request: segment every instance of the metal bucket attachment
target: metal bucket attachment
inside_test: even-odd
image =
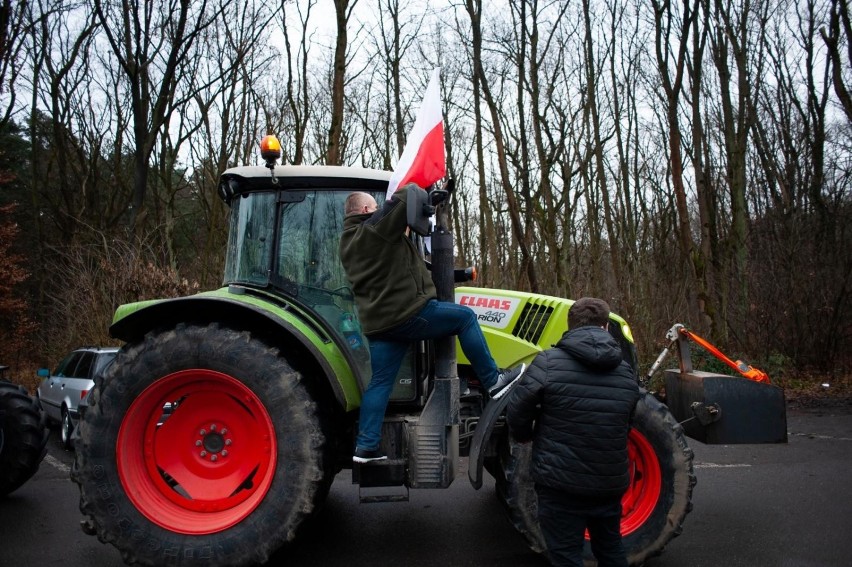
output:
[[[682,423],[686,436],[708,444],[787,443],[786,404],[783,390],[776,386],[736,377],[693,370],[685,373],[674,369],[665,371],[666,403],[674,417]]]

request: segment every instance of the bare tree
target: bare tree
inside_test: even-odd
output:
[[[297,51],[294,53],[290,37],[291,33],[288,28],[287,10],[285,6],[287,0],[282,0],[281,10],[282,18],[282,29],[284,34],[287,62],[287,105],[291,115],[292,149],[292,157],[288,161],[294,164],[301,164],[305,161],[306,141],[308,125],[312,115],[311,102],[309,97],[308,64],[310,56],[309,49],[311,34],[309,27],[311,12],[317,0],[309,0],[306,5],[298,4],[300,39]]]
[[[117,63],[123,71],[131,95],[134,147],[134,183],[130,224],[135,232],[145,215],[145,198],[148,182],[150,157],[160,134],[170,118],[169,110],[174,108],[172,101],[177,89],[180,67],[191,55],[202,35],[218,20],[226,3],[216,4],[206,1],[179,0],[174,3],[122,0],[120,5],[94,0],[94,9]]]
[[[764,43],[760,37],[766,28],[769,3],[756,3],[746,0],[740,5],[725,0],[714,0],[712,20],[718,22],[709,40],[719,81],[718,87],[722,142],[724,150],[724,177],[730,198],[730,210],[727,214],[730,224],[726,247],[729,279],[733,293],[730,307],[741,317],[746,313],[749,300],[747,272],[747,248],[749,213],[746,199],[747,185],[747,156],[749,140],[755,119],[754,100],[762,85],[763,55],[756,47]]]
[[[0,5],[0,100],[4,106],[0,110],[0,128],[4,128],[8,122],[16,104],[16,93],[13,87],[19,75],[21,50],[23,49],[26,30],[27,13],[29,8],[25,0],[14,2],[10,0],[1,0]]]
[[[638,101],[640,87],[635,78],[642,75],[642,46],[646,38],[638,17],[630,12],[631,6],[627,3],[612,3],[607,10],[612,55],[608,58],[611,93],[609,108],[613,122],[614,162],[611,173],[621,216],[615,219],[619,227],[617,240],[611,238],[610,245],[614,247],[614,260],[623,265],[624,281],[620,281],[619,293],[623,298],[622,314],[629,316],[635,312],[634,294],[640,289],[641,278],[639,272],[644,259],[642,255],[644,241],[639,228],[644,204],[639,169],[639,145],[640,129]]]
[[[711,97],[713,93],[707,93],[705,87],[706,77],[705,60],[710,33],[712,29],[710,3],[706,1],[698,3],[697,8],[695,31],[691,36],[691,51],[688,65],[690,105],[691,139],[691,163],[694,170],[699,229],[699,240],[698,249],[693,263],[699,283],[698,298],[706,318],[710,334],[716,337],[719,320],[717,305],[717,276],[719,269],[719,252],[718,201],[711,173],[713,164],[711,143],[707,139],[704,111],[704,96]]]
[[[187,181],[192,192],[181,199],[191,201],[195,208],[186,203],[177,211],[189,211],[195,216],[180,224],[185,232],[182,238],[194,243],[193,265],[197,266],[193,272],[204,287],[218,283],[224,260],[222,251],[226,238],[226,207],[217,194],[219,177],[226,168],[251,162],[256,153],[260,136],[280,126],[288,132],[292,131],[289,124],[285,126],[269,113],[269,106],[286,108],[286,104],[276,98],[278,76],[267,72],[278,60],[274,54],[257,48],[266,32],[266,27],[256,23],[272,16],[262,3],[233,3],[226,8],[228,25],[215,26],[203,39],[203,52],[217,52],[218,57],[214,60],[204,57],[198,59],[197,76],[214,80],[203,80],[193,92],[193,104],[185,106],[180,114],[190,116],[186,127],[178,129],[180,137],[176,144],[181,145],[188,141],[190,164]],[[293,137],[283,137],[282,144],[293,144]]]
[[[560,222],[561,211],[564,200],[564,188],[555,187],[559,161],[566,148],[567,127],[564,113],[557,111],[558,106],[566,103],[566,98],[560,86],[563,81],[567,35],[564,31],[568,2],[557,5],[543,17],[538,16],[549,6],[539,7],[537,2],[533,4],[528,37],[523,40],[529,42],[529,79],[524,82],[528,85],[530,100],[529,106],[532,135],[538,172],[529,209],[539,217],[536,223],[542,237],[543,258],[550,258],[549,262],[554,268],[550,273],[548,292],[561,294],[567,285],[566,265],[562,262],[564,243],[564,226]],[[550,23],[550,27],[540,25],[545,21]]]
[[[832,83],[836,94],[848,120],[852,123],[852,100],[847,83],[849,79],[849,67],[852,63],[852,25],[847,0],[830,0],[830,15],[828,28],[822,27],[820,33],[827,47],[831,63]],[[845,52],[841,52],[841,48],[845,48]]]
[[[470,20],[470,28],[457,19],[454,26],[465,50],[470,67],[471,99],[470,110],[473,115],[473,129],[476,178],[474,184],[476,188],[476,198],[478,205],[477,225],[480,236],[480,265],[479,265],[483,281],[487,282],[493,266],[495,272],[502,264],[499,258],[494,215],[487,189],[486,154],[484,136],[484,121],[481,110],[482,96],[479,73],[474,62],[482,58],[482,47],[480,22],[481,6],[476,13],[474,3],[466,1],[464,8]],[[470,257],[478,254],[468,251],[466,256]]]
[[[670,0],[652,0],[655,25],[655,50],[659,75],[665,96],[664,102],[666,110],[670,175],[678,218],[677,232],[683,261],[690,266],[690,283],[686,285],[690,298],[690,305],[697,317],[705,315],[704,290],[696,288],[700,284],[701,260],[691,231],[689,207],[684,178],[683,133],[680,123],[679,109],[682,98],[687,64],[690,34],[693,30],[699,6],[697,0],[682,0],[679,12]],[[670,46],[677,51],[672,53]],[[703,319],[702,324],[709,323]]]
[[[385,126],[383,138],[387,146],[382,165],[384,169],[391,169],[393,160],[402,154],[406,141],[406,120],[408,116],[407,108],[403,103],[403,70],[410,57],[409,50],[417,40],[422,28],[423,19],[410,13],[406,6],[398,0],[382,0],[377,7],[376,14],[377,28],[372,35],[376,52],[382,64],[380,84],[386,85],[387,90],[383,94],[385,117],[379,122]],[[395,142],[396,148],[391,147],[391,141]]]
[[[591,129],[590,133],[595,163],[595,177],[596,193],[599,192],[601,198],[606,236],[609,242],[609,254],[614,286],[619,288],[625,283],[622,274],[622,265],[618,252],[620,238],[616,229],[615,214],[606,176],[606,167],[604,155],[604,148],[611,134],[603,132],[601,113],[598,102],[599,76],[598,66],[603,64],[596,61],[589,0],[584,0],[584,21],[585,33],[584,40],[585,56],[586,102]],[[599,249],[600,243],[601,231],[593,231],[590,236],[594,243],[592,249]],[[608,58],[615,57],[614,44],[608,43],[602,56]],[[590,207],[589,214],[597,215],[597,207]],[[617,289],[621,295],[621,289]]]
[[[68,242],[72,239],[82,223],[98,227],[112,216],[103,210],[98,202],[99,181],[93,177],[97,168],[99,134],[91,131],[103,127],[92,120],[90,100],[92,90],[90,53],[95,25],[93,19],[69,21],[74,9],[59,2],[45,1],[34,2],[30,16],[30,60],[33,73],[31,85],[32,101],[30,121],[30,137],[36,142],[32,147],[34,167],[32,182],[33,200],[48,207],[49,219]]]
[[[343,161],[342,145],[344,126],[344,108],[347,65],[348,33],[348,26],[353,9],[357,4],[358,0],[334,0],[336,28],[337,32],[332,65],[331,90],[331,110],[325,162],[330,165],[341,165]]]
[[[481,24],[482,0],[465,0],[465,8],[471,22],[471,38],[473,53],[473,65],[474,73],[484,100],[489,110],[493,131],[499,177],[506,201],[513,235],[520,252],[520,261],[527,279],[529,287],[532,291],[539,291],[538,271],[532,259],[529,243],[524,237],[525,231],[521,218],[520,207],[511,182],[511,177],[508,167],[508,159],[498,103],[492,93],[489,81],[482,63],[482,46],[483,42]]]
[[[757,101],[758,120],[754,129],[754,162],[764,178],[754,185],[749,197],[756,214],[750,225],[749,249],[754,262],[759,262],[760,270],[750,270],[751,300],[757,317],[746,318],[743,326],[749,330],[745,343],[752,349],[784,353],[799,363],[824,367],[827,360],[837,360],[840,345],[849,335],[845,329],[852,287],[852,259],[848,230],[850,182],[848,120],[845,115],[832,119],[833,61],[823,69],[814,65],[822,58],[821,45],[830,58],[831,47],[815,33],[825,15],[820,8],[836,9],[832,4],[792,3],[773,16],[761,50],[769,60],[770,85],[761,91]]]
[[[848,315],[852,297],[852,244],[847,228],[852,190],[849,15],[847,0],[582,0],[455,1],[452,5],[384,0],[373,3],[376,24],[365,34],[357,27],[364,1],[336,0],[331,39],[324,45],[317,24],[319,0],[279,1],[272,10],[259,2],[98,0],[0,0],[0,121],[16,119],[28,99],[30,200],[19,207],[44,247],[32,270],[34,286],[50,284],[40,266],[62,268],[62,257],[91,274],[97,256],[134,275],[152,261],[162,283],[197,274],[205,288],[219,283],[227,209],[216,196],[217,179],[229,165],[257,162],[257,138],[268,132],[282,133],[285,161],[296,163],[347,163],[389,169],[403,144],[427,70],[441,66],[449,169],[459,191],[453,218],[460,260],[477,263],[486,286],[525,288],[568,297],[581,293],[602,294],[630,318],[640,344],[651,345],[675,319],[709,331],[722,347],[747,347],[762,355],[778,352],[815,363],[840,360],[849,349]],[[57,301],[56,320],[74,316],[77,288],[67,296],[46,288]],[[281,52],[259,48],[278,29],[284,32]],[[106,289],[103,302],[131,299]],[[104,252],[126,246],[121,258]],[[135,231],[122,242],[128,221]],[[61,237],[77,249],[63,249]]]

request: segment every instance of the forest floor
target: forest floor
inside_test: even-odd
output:
[[[803,407],[844,406],[852,406],[852,373],[847,372],[833,375],[804,373],[797,373],[780,378],[772,382],[784,389],[786,398],[789,405]]]

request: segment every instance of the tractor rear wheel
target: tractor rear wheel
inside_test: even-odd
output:
[[[21,386],[0,380],[0,497],[7,495],[21,486],[35,474],[47,451],[46,446],[49,435],[44,414],[37,400],[28,395],[27,391]]]
[[[328,479],[333,473],[325,425],[310,385],[277,351],[246,333],[211,325],[206,327],[182,325],[175,329],[147,335],[142,342],[123,348],[103,379],[98,379],[80,428],[72,479],[80,485],[80,509],[89,517],[87,528],[120,550],[125,562],[156,566],[237,566],[265,562],[270,554],[295,536],[301,524],[316,511],[327,492]]]
[[[692,508],[691,494],[696,481],[693,471],[693,451],[687,447],[683,430],[666,407],[645,391],[637,406],[633,425],[628,440],[628,448],[631,464],[631,484],[622,500],[622,539],[631,565],[640,565],[647,559],[659,555],[670,540],[681,533],[685,516]],[[499,457],[503,469],[497,476],[496,488],[498,497],[506,507],[513,525],[525,537],[530,548],[537,552],[545,552],[546,546],[537,520],[537,501],[530,469],[532,445],[507,441],[501,449]],[[585,565],[594,567],[595,563],[588,540],[584,550]]]

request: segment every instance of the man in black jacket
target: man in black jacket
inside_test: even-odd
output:
[[[479,380],[493,398],[500,398],[520,376],[526,366],[522,364],[510,370],[500,371],[492,357],[474,312],[468,307],[437,300],[437,292],[425,263],[407,234],[407,192],[404,186],[379,208],[374,198],[369,193],[353,192],[348,196],[345,205],[344,227],[339,248],[340,258],[353,289],[360,322],[368,340],[371,360],[372,378],[362,397],[358,433],[353,461],[359,463],[387,459],[379,447],[384,416],[397,373],[411,341],[429,340],[456,335]]]
[[[568,315],[569,329],[555,347],[542,352],[533,361],[509,400],[507,419],[513,438],[520,442],[533,441],[532,458],[532,474],[538,499],[538,518],[548,549],[548,556],[552,565],[560,567],[583,567],[584,529],[589,531],[592,551],[600,567],[628,567],[620,533],[621,499],[629,485],[627,437],[633,412],[641,394],[632,370],[623,359],[619,343],[608,333],[609,307],[605,301],[594,298],[582,298],[573,303]]]

